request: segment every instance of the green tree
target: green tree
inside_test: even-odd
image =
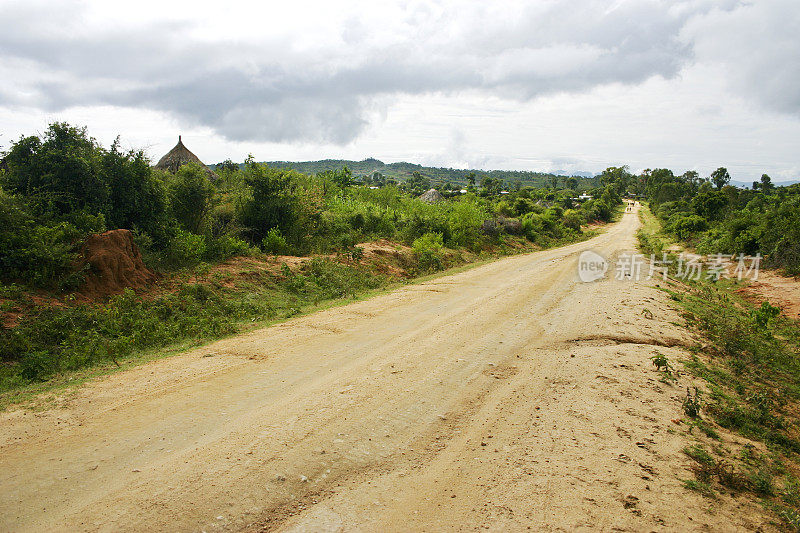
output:
[[[250,195],[241,207],[240,219],[253,243],[260,244],[271,229],[277,228],[284,237],[297,244],[301,235],[309,230],[308,224],[302,221],[303,212],[295,178],[296,172],[286,169],[275,169],[255,162],[250,156],[245,163],[245,182],[249,187]]]
[[[343,188],[351,186],[354,182],[352,173],[347,166],[343,166],[338,172],[334,172],[332,176],[333,181]]]
[[[161,241],[165,240],[165,234],[168,224],[168,200],[164,182],[152,170],[142,151],[121,152],[119,148],[120,144],[118,137],[112,145],[110,150],[104,152],[101,158],[101,171],[104,181],[108,184],[110,193],[106,219],[108,227],[140,230]]]
[[[706,183],[692,200],[691,205],[695,212],[699,215],[710,221],[717,220],[721,217],[723,209],[728,205],[728,199],[721,191],[713,190]]]
[[[110,192],[109,185],[104,179],[100,168],[103,151],[96,141],[88,136],[86,128],[77,128],[65,123],[56,122],[51,124],[42,139],[35,136],[24,137],[12,145],[5,159],[8,169],[3,180],[3,187],[12,194],[20,194],[41,213],[65,214],[77,210],[86,209],[93,213],[107,212]]]
[[[574,177],[571,177],[567,178],[566,183],[567,188],[572,190],[576,190],[578,186],[578,179]]]
[[[201,165],[195,163],[182,166],[168,185],[168,191],[172,213],[180,225],[186,230],[195,234],[202,233],[208,220],[208,216],[214,205],[215,190],[206,171]]]
[[[235,172],[239,170],[239,166],[230,159],[226,159],[226,160],[219,164],[216,168],[216,172],[230,173]]]
[[[629,185],[633,181],[633,176],[629,171],[627,166],[623,166],[619,167],[609,167],[602,172],[600,176],[600,182],[603,187],[612,186],[615,190],[616,194],[621,194],[627,190]]]
[[[501,180],[496,178],[492,178],[486,175],[481,181],[481,185],[484,194],[489,195],[496,195],[500,193],[502,189],[503,184]]]
[[[729,183],[731,179],[730,175],[725,167],[721,167],[711,173],[710,179],[711,181],[717,189],[721,189],[721,188]]]
[[[410,190],[417,194],[429,189],[431,184],[429,179],[421,174],[420,172],[414,171],[411,177],[407,179],[406,183],[406,187]]]
[[[772,184],[770,176],[766,174],[762,174],[761,178],[760,189],[764,192],[768,192],[774,188],[774,185]]]
[[[681,177],[683,181],[691,186],[695,191],[699,188],[703,181],[699,176],[699,172],[692,170],[684,172],[684,173]]]

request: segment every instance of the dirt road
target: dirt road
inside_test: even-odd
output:
[[[682,487],[681,480],[691,477],[681,450],[686,443],[670,420],[681,417],[681,387],[661,384],[648,358],[657,350],[676,361],[687,332],[669,322],[679,320],[652,282],[615,281],[579,282],[576,267],[578,253],[591,248],[610,258],[634,248],[638,217],[634,211],[592,241],[503,260],[240,336],[104,378],[79,389],[63,407],[43,412],[19,410],[0,414],[0,531],[235,530],[328,531],[545,530],[731,530],[756,528],[761,513],[751,502],[713,503]]]

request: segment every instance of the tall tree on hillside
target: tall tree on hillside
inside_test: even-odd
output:
[[[731,177],[725,167],[720,167],[711,174],[710,179],[711,181],[717,189],[721,189],[721,188],[729,183],[731,179]]]
[[[244,164],[245,182],[250,189],[250,198],[241,206],[240,219],[253,243],[260,243],[271,229],[277,228],[288,241],[295,244],[310,230],[313,223],[309,215],[310,205],[304,201],[297,184],[298,173],[287,169],[278,169],[256,163],[250,155]]]
[[[766,174],[762,174],[760,187],[763,192],[767,192],[773,189],[774,185],[772,184],[770,176]]]
[[[710,221],[720,219],[724,213],[724,209],[728,206],[729,200],[727,196],[721,191],[712,189],[710,184],[704,184],[691,201],[691,205],[696,214]]]
[[[703,182],[704,180],[699,177],[699,173],[693,170],[685,171],[681,177],[684,182],[690,185],[693,191],[697,191]]]
[[[234,172],[239,170],[239,165],[235,163],[229,158],[222,162],[223,163],[218,164],[216,168],[217,172]]]
[[[633,178],[627,166],[622,166],[620,167],[609,167],[602,172],[600,176],[600,182],[603,187],[612,186],[617,194],[621,194],[627,190],[629,185]]]
[[[119,228],[134,229],[146,233],[157,240],[163,242],[168,232],[168,196],[160,172],[152,170],[149,162],[142,151],[132,151],[124,152],[120,150],[120,141],[118,137],[112,144],[110,150],[104,150],[101,160],[101,177],[109,186],[109,197],[108,210],[105,214],[108,229]]]
[[[431,185],[430,179],[424,176],[418,171],[414,171],[411,177],[406,180],[406,187],[417,195],[424,191],[430,189]]]
[[[490,177],[486,175],[481,181],[481,186],[485,194],[490,195],[495,195],[500,193],[502,189],[503,185],[502,180]]]

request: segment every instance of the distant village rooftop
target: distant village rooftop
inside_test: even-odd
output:
[[[183,144],[181,136],[179,134],[178,143],[170,151],[161,158],[155,166],[155,168],[169,172],[174,174],[179,170],[181,166],[191,163],[196,163],[202,166],[207,172],[211,179],[215,180],[220,177],[207,166],[192,152]]]

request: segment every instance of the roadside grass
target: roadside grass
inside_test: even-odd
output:
[[[42,383],[89,367],[113,365],[120,368],[126,360],[146,358],[154,351],[168,351],[176,345],[189,346],[240,332],[250,324],[284,320],[326,302],[352,299],[359,295],[388,284],[386,278],[329,260],[315,259],[293,274],[286,266],[280,274],[258,273],[230,289],[213,279],[206,283],[186,283],[176,292],[145,300],[129,290],[113,298],[105,305],[82,304],[62,307],[43,307],[13,328],[3,330],[0,351],[25,354],[18,363],[0,366],[0,405],[12,403],[33,390],[43,390]]]
[[[544,248],[517,237],[507,235],[493,246],[475,254],[454,250],[443,251],[439,268],[412,267],[413,279],[402,279],[375,273],[365,264],[355,260],[344,263],[328,258],[313,259],[294,272],[285,264],[279,274],[253,269],[243,273],[232,288],[230,273],[210,273],[210,265],[201,264],[171,278],[168,283],[178,289],[153,298],[142,298],[129,290],[103,304],[78,304],[38,307],[15,327],[0,329],[0,355],[20,362],[0,364],[0,410],[41,397],[43,393],[63,393],[96,377],[176,354],[212,341],[259,327],[265,327],[291,318],[378,295],[411,283],[419,283],[467,270],[507,256],[533,252]],[[0,298],[8,298],[7,307],[25,296],[17,287],[0,287]],[[588,239],[605,230],[592,229],[570,238],[552,242],[554,247]]]
[[[675,242],[668,236],[661,232],[661,227],[660,223],[650,209],[648,202],[641,201],[642,207],[638,213],[642,226],[637,233],[640,248],[643,253],[659,256],[669,247]]]
[[[776,308],[768,303],[756,306],[735,292],[745,283],[724,278],[717,281],[673,279],[663,289],[680,309],[686,327],[696,332],[704,341],[690,350],[692,356],[683,362],[685,369],[705,381],[708,390],[698,401],[699,413],[686,424],[690,431],[695,427],[714,444],[709,452],[700,443],[686,448],[683,452],[693,460],[694,479],[684,481],[685,487],[711,497],[717,492],[750,493],[762,499],[763,504],[777,515],[787,527],[800,530],[800,485],[797,480],[800,469],[800,332],[800,323],[779,314]],[[639,234],[641,252],[659,254],[670,245],[669,239],[659,232],[658,222],[647,209],[641,209],[644,226]],[[727,429],[763,446],[759,448],[749,444],[740,447],[722,445],[719,434],[714,425]]]

